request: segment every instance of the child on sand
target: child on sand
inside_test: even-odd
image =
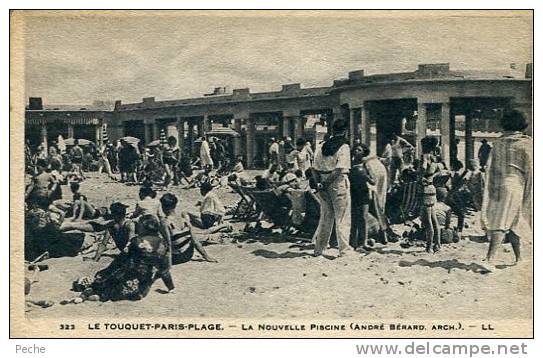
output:
[[[481,209],[483,197],[484,183],[484,174],[481,172],[478,160],[477,159],[473,159],[469,161],[465,178],[466,186],[469,191],[471,198],[473,208],[477,211],[480,211]]]

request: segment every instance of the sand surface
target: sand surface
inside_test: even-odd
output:
[[[532,319],[532,242],[523,242],[524,263],[513,267],[513,254],[509,245],[504,245],[499,254],[498,270],[491,274],[482,274],[479,264],[486,253],[487,245],[478,226],[476,217],[470,217],[465,234],[470,236],[456,244],[445,245],[438,254],[427,254],[422,247],[401,248],[399,244],[377,245],[376,250],[367,255],[357,254],[347,258],[336,258],[337,250],[331,249],[326,252],[328,259],[311,257],[312,249],[310,244],[273,238],[248,237],[219,239],[218,235],[208,238],[206,249],[220,263],[205,263],[197,253],[192,261],[173,267],[172,274],[176,287],[175,293],[165,294],[158,292],[165,288],[160,280],[155,283],[147,297],[137,302],[85,302],[81,304],[59,305],[61,300],[78,296],[71,289],[72,281],[82,276],[91,276],[109,263],[111,259],[106,257],[99,262],[84,261],[82,256],[50,259],[42,262],[50,266],[48,270],[29,278],[38,278],[27,298],[34,300],[50,300],[56,303],[50,308],[31,307],[26,313],[28,318],[67,317],[118,317],[127,318],[153,316],[192,318],[322,318],[337,319],[346,318],[371,319],[480,319],[492,317],[496,319]],[[96,174],[89,174],[90,178],[82,184],[82,191],[94,205],[108,205],[113,199],[134,205],[139,187],[116,183]],[[176,187],[170,191],[180,198],[180,209],[196,210],[195,203],[201,198],[197,189],[185,190]],[[220,194],[226,205],[235,202],[238,198],[227,189],[220,189]],[[395,225],[394,230],[400,234],[403,227]],[[235,227],[239,231],[244,225],[239,222]]]

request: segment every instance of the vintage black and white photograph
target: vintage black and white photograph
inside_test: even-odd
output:
[[[530,338],[533,334],[533,150],[532,127],[533,11],[22,11],[11,12],[12,80],[22,85],[12,93],[11,138],[12,162],[21,169],[11,171],[13,215],[19,217],[11,229],[11,335],[18,337],[483,337]]]

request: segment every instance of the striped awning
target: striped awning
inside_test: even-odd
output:
[[[77,125],[100,125],[103,120],[96,118],[61,118],[57,117],[53,118],[49,117],[45,117],[41,118],[25,118],[25,124],[30,125],[39,125],[55,123]]]

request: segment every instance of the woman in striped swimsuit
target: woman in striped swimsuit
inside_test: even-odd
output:
[[[439,223],[437,219],[436,212],[434,207],[436,203],[436,188],[433,183],[434,176],[439,172],[439,167],[433,154],[437,146],[438,142],[435,137],[426,136],[421,141],[422,153],[421,162],[419,170],[420,180],[423,192],[422,199],[421,220],[425,230],[426,240],[426,250],[429,254],[433,250],[434,253],[439,251],[441,247],[441,236]]]
[[[207,262],[218,262],[217,260],[208,255],[200,242],[194,238],[190,224],[190,220],[186,214],[183,214],[183,220],[179,224],[175,219],[175,210],[178,200],[176,196],[170,193],[165,193],[160,200],[161,206],[164,216],[161,220],[161,233],[169,243],[170,249],[169,254],[170,266],[187,262],[192,259],[195,248]]]

